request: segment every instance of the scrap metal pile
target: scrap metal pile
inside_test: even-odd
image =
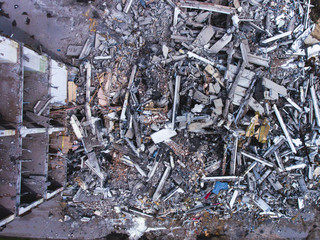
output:
[[[228,218],[234,213],[252,213],[274,217],[292,217],[300,210],[311,204],[318,204],[320,199],[319,184],[320,171],[318,154],[320,141],[319,84],[319,55],[320,47],[317,32],[319,28],[309,17],[311,1],[278,0],[188,1],[126,1],[125,5],[117,4],[112,8],[102,5],[104,23],[94,26],[94,32],[80,52],[73,46],[69,47],[69,55],[76,56],[81,64],[80,75],[76,82],[77,96],[75,107],[69,110],[71,129],[75,137],[73,148],[68,157],[69,186],[64,193],[65,198],[72,201],[71,205],[81,204],[87,209],[93,209],[98,216],[114,216],[120,213],[154,218],[185,219],[204,210],[221,218]]]

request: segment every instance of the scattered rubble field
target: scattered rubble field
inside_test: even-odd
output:
[[[97,1],[76,1],[87,9],[90,35],[81,45],[69,45],[66,52],[66,60],[79,68],[78,75],[73,82],[68,82],[69,106],[54,111],[66,113],[71,148],[66,155],[67,167],[67,182],[62,195],[63,212],[61,221],[72,224],[103,218],[117,239],[138,239],[295,238],[317,238],[320,197],[320,167],[319,148],[320,142],[319,79],[320,25],[316,25],[319,18],[319,3],[315,1],[275,0],[223,0],[201,1],[153,0]]]

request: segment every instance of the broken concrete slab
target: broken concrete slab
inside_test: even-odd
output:
[[[201,31],[193,43],[193,45],[197,45],[202,46],[206,45],[210,41],[213,36],[215,32],[212,26],[205,26]]]

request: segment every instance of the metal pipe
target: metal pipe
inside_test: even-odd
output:
[[[274,103],[273,108],[274,110],[281,127],[287,139],[289,145],[293,153],[297,153],[297,152],[294,146],[290,135],[283,120],[281,115],[279,111],[278,110],[277,106]]]

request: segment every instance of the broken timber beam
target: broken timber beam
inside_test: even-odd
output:
[[[133,2],[133,0],[127,0],[126,3],[126,4],[123,11],[126,13],[128,13],[130,9]]]
[[[236,10],[235,8],[226,6],[209,3],[194,1],[187,1],[183,2],[180,2],[178,5],[182,8],[187,8],[194,9],[205,10],[219,13],[228,14],[232,14],[236,12]]]
[[[243,180],[243,177],[241,176],[215,176],[211,177],[204,177],[200,180],[205,181],[238,181]]]
[[[288,143],[293,153],[297,153],[297,152],[294,145],[292,141],[292,139],[286,127],[286,125],[283,120],[281,115],[276,105],[273,105],[273,108],[277,118],[284,133],[286,137]]]
[[[158,199],[159,199],[161,195],[160,193],[169,175],[171,168],[169,164],[168,166],[167,164],[166,169],[164,173],[156,190],[153,196],[153,202],[158,201]]]
[[[181,76],[176,76],[175,88],[174,99],[173,109],[172,116],[172,130],[174,130],[175,126],[175,120],[176,116],[177,106],[179,103],[179,94],[180,88]]]
[[[223,113],[223,117],[226,118],[228,114],[229,110],[230,103],[232,102],[235,90],[237,86],[243,72],[247,64],[245,63],[247,62],[243,62],[237,75],[234,81],[228,94],[228,97],[226,101],[225,106]]]

